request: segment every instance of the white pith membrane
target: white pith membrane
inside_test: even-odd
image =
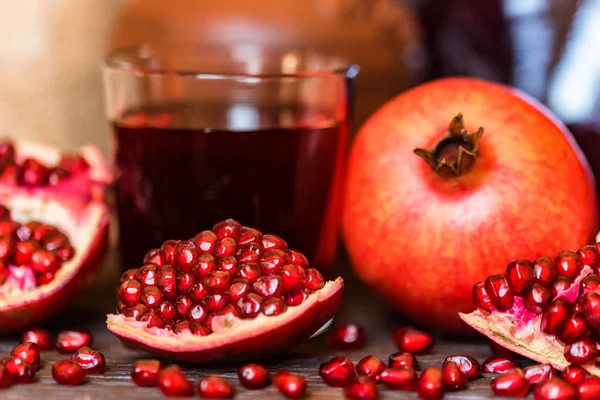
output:
[[[523,305],[521,297],[515,295],[513,307],[505,311],[500,311],[492,305],[492,313],[487,314],[478,309],[468,314],[459,313],[460,318],[466,323],[484,335],[511,351],[538,362],[550,364],[558,370],[562,370],[570,365],[563,354],[565,346],[553,335],[547,334],[541,331],[542,314],[537,315],[526,309]],[[585,266],[568,290],[558,292],[552,301],[561,300],[570,303],[576,302],[579,297],[581,282],[587,276],[594,272],[589,266]],[[600,369],[595,365],[600,358],[599,356],[596,361],[580,365],[593,375],[600,376]]]
[[[242,339],[250,339],[254,336],[263,335],[288,324],[294,325],[294,321],[304,316],[307,310],[316,307],[319,312],[326,302],[336,296],[340,296],[343,289],[343,279],[339,277],[334,281],[327,281],[322,289],[316,291],[308,296],[302,304],[295,306],[288,306],[285,312],[275,316],[266,316],[261,313],[254,318],[244,319],[230,315],[216,316],[212,322],[213,333],[206,336],[199,336],[187,331],[180,333],[175,333],[169,330],[157,328],[147,328],[147,322],[138,321],[132,317],[126,317],[122,314],[108,314],[107,319],[107,326],[110,331],[121,338],[128,338],[152,348],[175,352],[182,352],[182,341],[185,345],[184,352],[196,352],[238,342]],[[327,310],[329,316],[323,318],[322,324],[326,323],[336,311],[337,305],[334,310]],[[308,337],[322,326],[316,326],[313,332],[307,332]]]
[[[0,313],[4,310],[38,301],[56,292],[76,275],[78,268],[87,257],[92,249],[92,243],[96,238],[101,229],[108,223],[108,213],[105,205],[101,203],[90,203],[85,206],[76,207],[67,207],[62,203],[46,197],[32,197],[25,195],[16,195],[0,200],[1,204],[7,207],[11,212],[11,218],[20,223],[36,221],[53,225],[68,236],[75,251],[73,258],[61,265],[52,281],[36,287],[34,274],[29,266],[14,266],[8,265],[9,276],[4,284],[0,286]]]

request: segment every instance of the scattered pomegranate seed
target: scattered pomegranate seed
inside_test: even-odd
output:
[[[215,398],[232,398],[234,395],[234,388],[228,381],[221,377],[217,376],[210,376],[205,378],[201,379],[198,385],[198,390],[200,397],[217,399]]]
[[[516,397],[525,397],[529,391],[530,383],[525,376],[524,372],[518,368],[512,368],[504,373],[493,378],[491,382],[491,388],[495,394],[499,396]]]
[[[181,397],[182,396],[189,396],[193,395],[194,391],[193,385],[187,380],[180,367],[176,365],[169,365],[160,370],[157,377],[157,385],[163,394],[167,396]]]
[[[600,399],[600,378],[596,377],[589,377],[578,384],[577,388],[579,395],[579,400],[595,400]]]
[[[576,388],[569,383],[559,378],[555,377],[539,385],[534,388],[534,400],[578,400],[578,393]]]
[[[275,373],[273,377],[273,383],[276,388],[285,396],[291,398],[302,398],[306,391],[306,382],[304,378],[298,375],[289,372],[284,370],[280,370]]]
[[[454,362],[467,378],[469,380],[473,380],[481,378],[481,366],[478,361],[471,356],[467,355],[458,354],[449,356],[445,359],[444,364],[451,362]]]
[[[461,390],[466,388],[468,380],[467,376],[459,369],[458,365],[454,362],[450,361],[444,363],[442,369],[442,373],[444,384],[445,389],[450,390]]]
[[[556,372],[552,366],[548,364],[540,364],[527,367],[523,371],[526,379],[528,380],[531,385],[539,384],[557,376]]]
[[[434,343],[433,337],[429,333],[423,332],[413,328],[407,327],[395,329],[393,334],[393,338],[399,350],[416,354],[425,352],[431,349]]]
[[[561,378],[567,382],[573,385],[577,385],[590,375],[588,371],[583,368],[579,366],[571,365],[563,370],[561,374]]]
[[[156,386],[159,372],[161,368],[160,362],[156,360],[139,360],[133,363],[131,371],[131,375],[132,379],[137,386]]]
[[[56,343],[56,348],[58,352],[64,354],[68,353],[72,353],[78,349],[84,346],[90,346],[92,343],[92,336],[90,331],[86,330],[65,330],[60,332],[57,336]]]
[[[417,374],[411,366],[406,365],[395,368],[390,368],[383,371],[380,375],[380,382],[390,389],[393,390],[398,390],[411,391],[416,389],[417,385]]]
[[[239,367],[237,371],[238,377],[240,382],[242,386],[248,389],[261,389],[267,386],[269,377],[269,373],[266,368],[258,364],[250,363]]]
[[[379,395],[378,391],[377,382],[373,379],[366,376],[359,376],[359,377],[347,385],[344,390],[344,394],[347,399],[358,400],[376,400]]]
[[[35,374],[35,370],[32,365],[24,361],[20,358],[15,356],[7,356],[0,359],[0,363],[2,363],[6,369],[10,378],[11,383],[16,384],[20,384],[29,383],[33,381]]]
[[[503,373],[513,368],[519,368],[519,364],[514,358],[507,356],[493,356],[483,361],[482,368],[483,372],[490,373]]]
[[[444,385],[442,371],[437,367],[431,366],[424,369],[419,378],[417,390],[419,397],[425,400],[438,400],[443,397],[444,389]]]
[[[52,366],[52,375],[54,379],[58,384],[65,385],[77,385],[83,382],[85,378],[86,374],[83,368],[73,359],[67,359],[63,360],[56,361]]]
[[[11,355],[17,357],[31,365],[35,370],[39,369],[40,363],[40,347],[35,343],[27,342],[19,345],[12,350]]]
[[[325,383],[330,386],[337,387],[343,387],[345,386],[355,379],[356,374],[354,365],[350,359],[344,356],[337,356],[320,365],[319,374]]]
[[[4,364],[0,364],[0,389],[7,387],[11,382],[11,379],[9,374]]]
[[[378,382],[379,382],[379,377],[382,371],[386,370],[386,365],[381,360],[374,356],[370,355],[363,358],[357,363],[356,367],[356,371],[357,375],[362,376],[366,376]]]
[[[412,353],[404,352],[397,352],[389,355],[388,368],[400,368],[404,366],[409,366],[416,370],[420,369],[418,362],[416,358]]]
[[[72,358],[84,369],[87,374],[98,374],[104,371],[105,365],[105,360],[103,354],[89,347],[85,346],[79,349],[73,354]]]

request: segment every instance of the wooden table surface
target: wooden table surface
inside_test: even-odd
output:
[[[51,363],[66,356],[53,351],[42,353],[42,365],[34,383],[26,385],[16,385],[0,391],[0,399],[86,399],[150,399],[163,397],[157,388],[137,388],[128,376],[133,360],[150,357],[146,354],[127,348],[105,328],[105,315],[113,311],[115,283],[118,279],[118,270],[115,253],[111,252],[106,260],[105,267],[96,283],[62,315],[47,323],[46,327],[55,333],[61,329],[77,327],[89,328],[94,334],[93,347],[106,355],[107,367],[103,374],[89,376],[84,384],[74,387],[62,386],[55,383],[50,375]],[[343,352],[355,362],[366,355],[372,354],[387,362],[388,356],[397,350],[391,339],[391,333],[394,328],[405,323],[400,316],[389,310],[353,278],[344,261],[340,261],[341,274],[346,278],[346,289],[343,305],[335,321],[355,322],[364,326],[367,332],[367,344],[365,349]],[[307,379],[308,387],[307,399],[344,399],[342,389],[327,387],[318,376],[318,365],[339,353],[326,348],[323,335],[310,340],[289,352],[276,358],[262,361],[272,372],[283,368],[299,373]],[[486,342],[481,340],[460,341],[438,338],[433,353],[417,357],[421,367],[432,365],[440,366],[447,355],[461,353],[469,354],[482,361],[491,354]],[[234,366],[204,366],[182,365],[187,376],[195,382],[202,376],[217,374],[228,378],[235,386],[237,399],[277,399],[284,398],[272,387],[257,391],[248,391],[239,386]],[[470,383],[468,390],[446,393],[445,399],[467,399],[490,398],[494,396],[489,388],[490,376]],[[380,386],[380,397],[384,399],[417,399],[416,392],[389,391]],[[0,338],[0,354],[8,354],[18,342],[18,337]]]

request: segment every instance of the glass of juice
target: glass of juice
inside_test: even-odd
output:
[[[329,276],[336,251],[336,227],[348,134],[348,124],[352,101],[352,85],[359,68],[340,59],[305,50],[268,49],[262,47],[241,45],[213,48],[188,44],[147,44],[118,50],[108,54],[104,73],[107,111],[114,133],[114,158],[122,267],[126,269],[139,266],[146,251],[169,239],[187,239],[225,219],[232,218],[244,225],[283,237],[291,247],[303,252],[314,266]]]

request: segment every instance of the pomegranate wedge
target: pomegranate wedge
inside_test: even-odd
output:
[[[576,252],[567,250],[561,252],[553,259],[542,257],[532,262],[527,260],[517,260],[509,263],[505,274],[492,275],[473,286],[473,300],[477,309],[469,314],[458,314],[466,323],[508,350],[561,370],[572,364],[581,366],[594,375],[600,376],[600,370],[595,364],[600,357],[600,278],[598,274],[600,266],[600,243],[583,247]]]
[[[149,250],[138,270],[128,270],[122,275],[118,298],[118,314],[107,315],[108,329],[129,345],[169,359],[200,363],[254,360],[284,351],[308,338],[333,317],[340,303],[343,290],[342,277],[326,283],[318,270],[309,267],[306,257],[296,250],[288,249],[287,242],[275,235],[263,234],[255,229],[241,226],[236,220],[226,220],[188,240],[168,240],[158,249]]]
[[[98,150],[90,146],[82,148],[77,154],[63,155],[58,150],[44,145],[22,141],[9,142],[0,140],[0,333],[19,331],[28,326],[50,317],[64,307],[76,292],[91,282],[102,261],[108,242],[108,230],[109,214],[103,199],[104,188],[111,180],[108,168]]]

